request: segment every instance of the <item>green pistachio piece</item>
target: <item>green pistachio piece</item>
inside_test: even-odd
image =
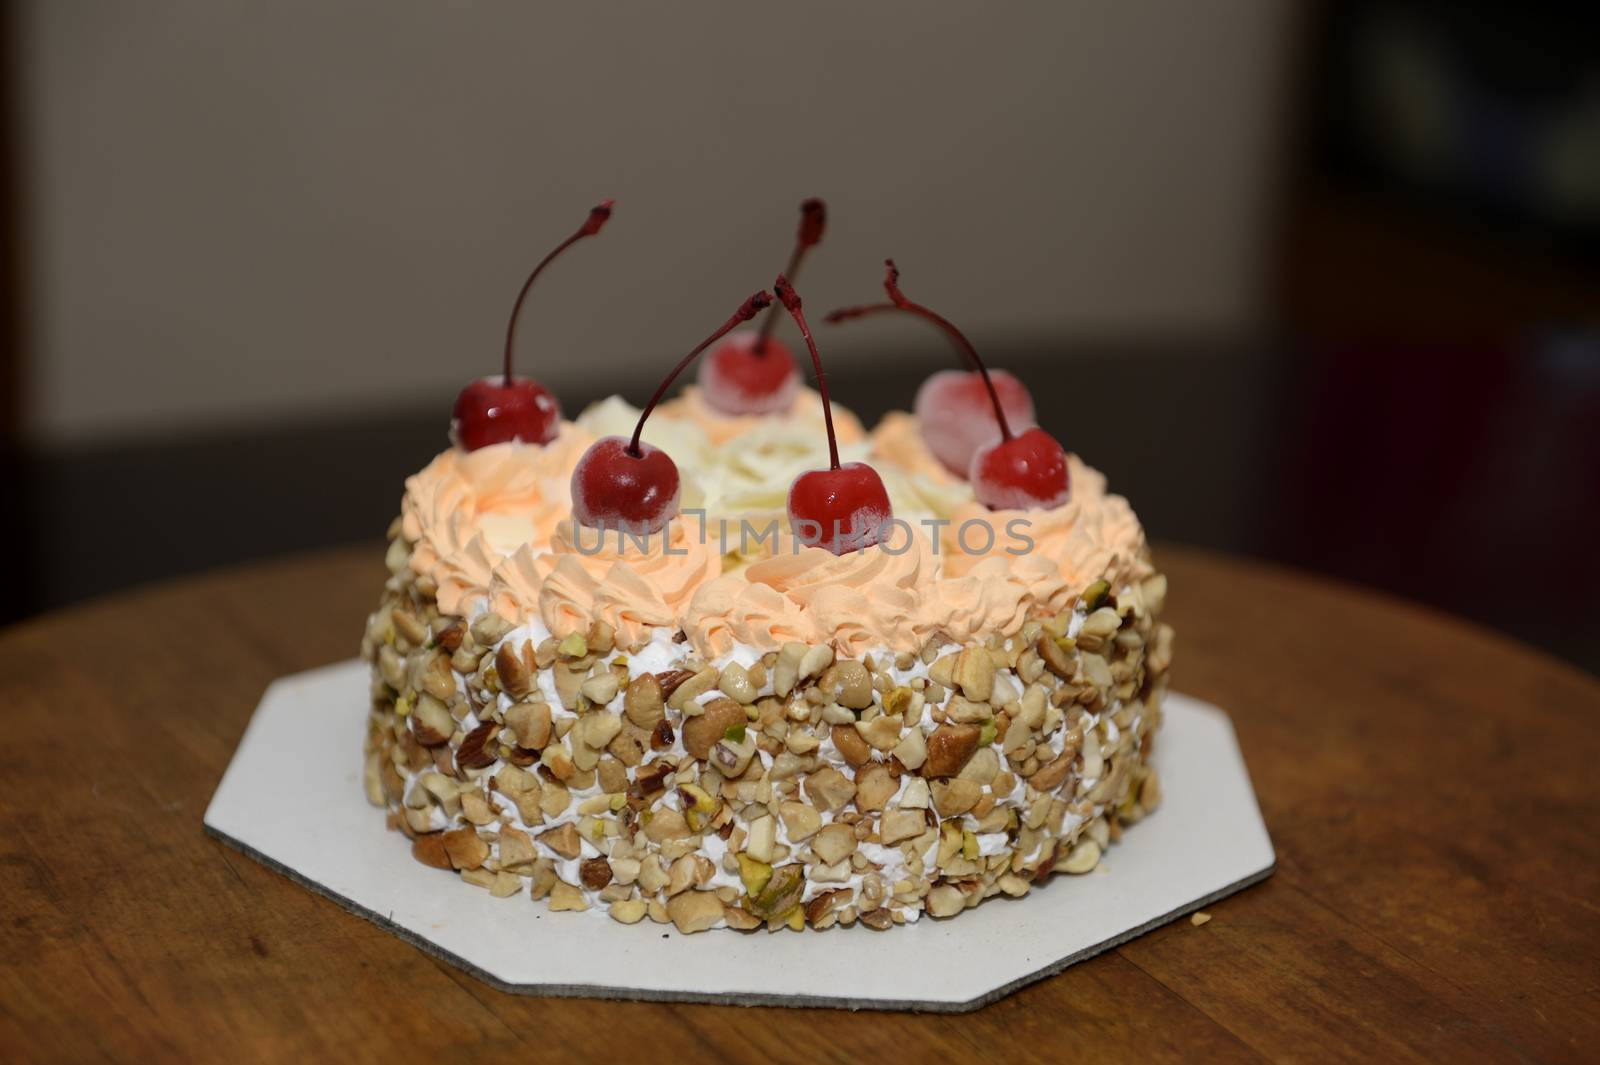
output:
[[[773,875],[772,865],[752,858],[745,854],[741,853],[737,855],[741,878],[749,896],[756,896],[766,887]]]
[[[790,864],[774,870],[771,877],[762,890],[747,899],[746,906],[749,911],[759,917],[766,919],[783,916],[799,905],[805,886],[803,867],[798,864]]]
[[[1087,611],[1092,612],[1100,607],[1108,596],[1109,592],[1109,583],[1102,579],[1091,584],[1084,592],[1081,598]]]

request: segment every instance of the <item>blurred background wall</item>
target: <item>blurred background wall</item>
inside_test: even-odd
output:
[[[1279,560],[1434,604],[1600,666],[1600,279],[1600,19],[1498,3],[1010,3],[590,5],[17,0],[6,4],[0,418],[6,516],[0,546],[25,560],[0,620],[198,568],[380,535],[405,476],[442,445],[449,404],[462,382],[495,367],[507,310],[526,269],[601,196],[619,200],[614,223],[540,282],[521,331],[520,364],[559,390],[570,413],[612,390],[642,399],[664,365],[782,265],[802,196],[825,196],[833,221],[800,286],[813,309],[873,297],[890,253],[920,296],[966,326],[989,356],[1032,382],[1044,422],[1129,494],[1155,537]],[[950,355],[923,331],[884,320],[824,334],[837,391],[867,418],[908,403],[918,380]]]
[[[835,222],[802,291],[818,308],[873,295],[885,255],[894,254],[924,297],[987,336],[1040,338],[1075,332],[1241,331],[1259,324],[1268,165],[1279,115],[1287,6],[1272,0],[1224,0],[1206,20],[1174,19],[1166,3],[993,6],[946,0],[882,4],[443,4],[439,3],[36,0],[18,6],[28,247],[37,282],[27,324],[34,347],[25,405],[30,433],[47,442],[277,418],[449,396],[465,376],[492,369],[509,302],[529,265],[604,195],[620,204],[603,246],[589,247],[543,281],[526,330],[528,362],[550,385],[576,387],[597,370],[647,396],[662,356],[694,340],[779,269],[802,196],[825,195]],[[867,357],[874,337],[857,330],[837,341],[839,357]]]

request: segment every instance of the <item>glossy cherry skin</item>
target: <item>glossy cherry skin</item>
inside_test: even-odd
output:
[[[797,476],[788,495],[787,509],[792,529],[802,542],[841,555],[875,544],[890,533],[885,524],[893,517],[890,500],[882,479],[872,467],[864,463],[851,462],[834,469],[812,470]]]
[[[768,337],[762,350],[755,349],[760,336],[752,331],[729,334],[701,360],[697,378],[706,402],[716,410],[729,415],[754,415],[780,413],[790,409],[801,382],[791,350],[779,340]]]
[[[965,478],[978,448],[999,438],[1000,432],[990,397],[980,374],[974,371],[944,370],[930,375],[918,389],[914,406],[925,443],[931,452],[951,473]],[[1035,407],[1027,389],[1013,374],[995,369],[990,375],[1011,430],[1016,434],[1035,424]]]
[[[452,411],[451,436],[458,446],[468,451],[513,440],[542,445],[550,442],[559,434],[562,414],[557,398],[546,388],[530,378],[514,377],[508,387],[503,376],[499,374],[470,382],[459,394]]]
[[[679,513],[680,481],[678,469],[666,452],[641,440],[638,456],[629,452],[629,440],[620,436],[607,436],[592,444],[578,460],[570,482],[574,518],[584,526],[641,535],[658,531]]]
[[[1064,449],[1051,435],[1039,428],[1031,428],[1006,441],[995,441],[979,448],[972,458],[969,475],[976,499],[992,510],[1029,510],[1050,509],[1066,503],[1070,493],[1069,477]]]

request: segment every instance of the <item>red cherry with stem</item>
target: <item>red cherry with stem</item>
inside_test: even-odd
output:
[[[943,466],[958,477],[965,478],[977,448],[1000,438],[997,422],[992,412],[992,403],[982,375],[976,371],[942,370],[929,375],[918,389],[913,406],[928,449]],[[1019,429],[1036,424],[1034,405],[1025,385],[1009,371],[990,370],[989,378],[998,397],[1008,425]]]
[[[991,510],[1023,510],[1052,509],[1065,503],[1070,495],[1070,483],[1065,451],[1056,439],[1039,427],[1028,429],[1016,436],[997,440],[978,448],[973,457],[968,476],[978,500]]]
[[[766,339],[764,348],[757,350],[762,341],[756,333],[740,332],[727,337],[701,364],[698,381],[706,403],[722,414],[734,416],[776,414],[790,410],[800,386],[800,377],[792,354],[786,344],[776,339]]]
[[[888,493],[879,474],[869,465],[855,461],[841,466],[824,371],[818,352],[802,311],[802,301],[783,274],[775,282],[775,293],[798,326],[809,350],[822,402],[831,463],[827,470],[810,470],[799,475],[791,486],[786,506],[792,530],[805,543],[841,555],[878,543],[888,534],[888,524],[893,516]]]
[[[886,261],[885,288],[891,303],[843,309],[827,316],[832,323],[891,308],[911,313],[933,322],[955,341],[980,376],[1000,435],[986,443],[980,441],[970,456],[966,474],[978,500],[991,509],[1051,509],[1066,502],[1071,488],[1064,449],[1049,433],[1035,427],[1014,436],[997,384],[969,340],[947,319],[905,297],[898,284],[899,273],[892,259]],[[961,411],[947,412],[934,410],[922,419],[922,432],[932,450],[943,434],[956,432],[967,419]],[[1028,412],[1031,421],[1032,403],[1028,399]]]
[[[574,518],[582,525],[603,530],[618,530],[634,535],[645,535],[659,530],[679,513],[680,477],[675,463],[666,452],[640,439],[647,419],[678,375],[705,349],[740,324],[748,321],[771,303],[771,297],[763,290],[749,297],[723,325],[681,359],[660,384],[642,411],[630,440],[617,436],[604,437],[589,447],[576,464],[570,483]]]
[[[792,531],[804,544],[821,548],[835,555],[843,555],[878,543],[890,535],[888,524],[894,514],[882,479],[871,466],[861,462],[850,462],[824,470],[811,470],[797,476],[788,494],[787,509]]]
[[[955,476],[966,478],[976,449],[999,438],[998,420],[991,416],[993,401],[997,397],[1004,423],[1019,430],[1036,424],[1034,403],[1025,385],[1013,375],[1000,369],[981,373],[982,364],[968,339],[948,320],[906,299],[898,287],[898,273],[890,259],[885,284],[893,302],[848,307],[831,312],[825,319],[830,325],[881,312],[906,312],[933,322],[953,341],[973,371],[945,370],[930,375],[918,390],[914,405],[927,449]]]
[[[548,443],[558,435],[562,415],[559,403],[552,392],[531,378],[517,378],[508,386],[499,375],[470,382],[459,394],[452,411],[451,438],[462,450],[473,451],[490,445],[512,441],[542,445]]]
[[[451,439],[467,451],[513,440],[543,445],[554,439],[560,429],[561,409],[554,395],[536,380],[513,375],[514,341],[522,307],[536,278],[556,258],[575,242],[598,233],[612,212],[613,201],[608,199],[592,209],[583,225],[542,259],[525,281],[514,304],[506,332],[502,374],[476,380],[468,384],[458,396],[452,412]]]
[[[708,404],[724,414],[737,415],[780,413],[789,409],[801,382],[792,353],[786,345],[772,337],[780,309],[774,304],[757,332],[734,334],[713,350],[700,366],[698,382]],[[801,218],[785,276],[794,279],[807,250],[821,241],[826,225],[826,209],[822,200],[813,198],[801,203]]]
[[[632,444],[621,436],[606,436],[590,446],[575,465],[571,485],[574,518],[583,526],[605,530],[620,530],[637,536],[658,531],[679,513],[680,479],[677,467],[667,453],[647,443]]]
[[[826,227],[826,206],[820,198],[809,198],[801,203],[801,219],[797,230],[795,244],[786,268],[780,276],[790,282],[798,276],[799,268],[807,251],[821,241]],[[778,317],[778,306],[774,305],[769,311],[758,332],[759,343],[755,346],[758,351],[762,350],[774,331]]]

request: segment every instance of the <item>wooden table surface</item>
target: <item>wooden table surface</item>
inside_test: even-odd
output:
[[[1157,553],[1172,582],[1168,614],[1180,634],[1174,686],[1230,710],[1280,859],[1272,879],[1214,906],[1208,925],[1171,924],[974,1013],[951,1016],[537,999],[500,994],[205,836],[200,818],[263,689],[273,677],[351,656],[384,572],[376,545],[228,571],[85,605],[0,632],[0,717],[9,749],[0,796],[0,1059],[454,1061],[469,1057],[632,1060],[1355,1061],[1595,1060],[1600,1057],[1600,682],[1532,650],[1419,608],[1287,571],[1174,548]],[[1541,593],[1504,594],[1506,610],[1538,610]]]

